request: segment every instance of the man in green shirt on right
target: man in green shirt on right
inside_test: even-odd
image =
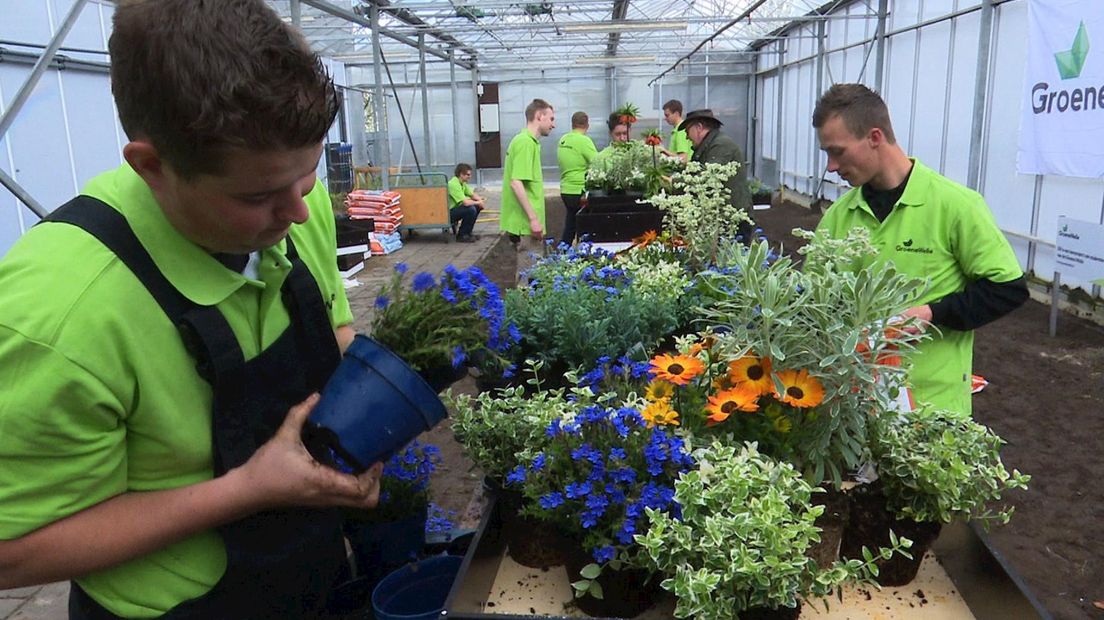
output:
[[[844,238],[853,227],[869,228],[872,241],[879,249],[879,260],[892,262],[900,272],[929,281],[930,287],[901,314],[938,328],[932,338],[919,344],[909,376],[914,401],[970,416],[973,330],[1018,308],[1028,297],[1024,274],[1012,249],[981,195],[925,167],[918,159],[908,157],[896,142],[887,108],[881,97],[862,84],[836,84],[826,91],[815,107],[813,119],[821,148],[828,155],[828,172],[836,172],[853,187],[828,209],[818,227],[836,238]]]
[[[588,166],[597,154],[597,150],[592,139],[587,134],[589,127],[589,118],[585,112],[577,111],[572,116],[572,131],[561,137],[557,151],[557,159],[561,173],[560,192],[565,208],[565,222],[561,242],[568,245],[573,244],[576,234],[576,215],[580,208],[581,197],[585,187],[585,179]]]
[[[693,156],[693,147],[685,129],[680,128],[683,118],[683,106],[680,100],[672,99],[663,104],[664,121],[673,128],[669,143],[669,148],[662,150],[663,154],[674,157],[678,157],[685,163],[691,160]]]
[[[526,127],[512,139],[507,149],[503,174],[502,203],[500,217],[500,230],[509,234],[518,253],[517,278],[519,282],[524,271],[528,270],[536,256],[543,254],[544,246],[543,240],[546,225],[541,153],[539,139],[548,136],[555,127],[554,109],[548,102],[541,99],[535,99],[525,108]]]

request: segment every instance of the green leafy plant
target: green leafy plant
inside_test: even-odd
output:
[[[1000,500],[1004,492],[1016,489],[1026,489],[1030,477],[1014,470],[1009,474],[1000,457],[1002,439],[985,426],[954,412],[921,408],[879,422],[872,444],[872,451],[889,510],[899,517],[922,522],[949,523],[957,518],[980,520],[986,528],[993,522],[1007,524],[1014,509],[1008,506],[995,512],[988,505]]]
[[[725,429],[738,438],[758,440],[763,451],[792,463],[817,485],[828,478],[839,485],[844,475],[869,458],[867,427],[873,418],[893,409],[915,339],[902,330],[913,324],[905,320],[894,328],[887,321],[908,306],[923,288],[923,283],[900,274],[888,263],[872,263],[866,269],[852,270],[851,265],[875,253],[866,233],[857,231],[841,242],[810,234],[805,271],[799,270],[788,257],[777,257],[764,240],[747,247],[729,240],[719,245],[718,266],[699,274],[699,291],[706,300],[699,321],[718,332],[710,355],[734,362],[752,357],[771,382],[762,393],[795,397],[810,390],[785,380],[784,369],[805,372],[805,383],[824,397],[811,399],[805,394],[793,400],[807,404],[799,409],[772,408],[760,399],[761,408],[746,408],[724,421]]]
[[[528,287],[509,290],[506,295],[506,317],[520,330],[521,340],[512,357],[518,363],[529,357],[541,360],[557,373],[577,367],[592,368],[602,356],[620,356],[639,344],[651,347],[676,328],[687,308],[677,294],[678,279],[670,283],[674,286],[665,289],[656,279],[641,274],[648,269],[642,266],[635,276],[611,254],[592,250],[587,244],[556,252],[538,262],[528,274]],[[677,271],[676,267],[662,271],[672,276]]]
[[[464,394],[453,396],[450,391],[447,396],[452,411],[452,431],[469,456],[487,475],[502,484],[510,470],[542,450],[548,439],[545,432],[554,419],[571,419],[581,407],[579,402],[565,399],[563,390],[539,391],[529,396],[521,386],[480,393],[474,397]]]
[[[647,510],[650,525],[645,533],[635,536],[649,565],[666,577],[661,585],[677,597],[675,617],[705,620],[731,620],[750,608],[796,607],[800,598],[827,596],[844,582],[867,579],[876,574],[875,554],[867,552],[867,559],[839,561],[822,570],[806,553],[820,538],[814,522],[824,509],[811,503],[812,488],[792,466],[761,454],[753,443],[737,447],[715,442],[693,453],[700,466],[684,474],[675,483],[675,500],[681,507],[680,518],[663,511]],[[909,547],[910,541],[893,537],[891,548],[879,549],[877,557],[889,557]]]
[[[399,354],[417,371],[430,371],[443,368],[459,368],[477,357],[483,367],[507,364],[503,355],[520,336],[515,327],[505,322],[504,305],[500,291],[476,266],[461,271],[448,264],[439,278],[425,271],[414,275],[408,288],[405,281],[408,268],[403,262],[395,266],[391,280],[382,287],[375,301],[375,313],[371,329],[372,337]]]
[[[667,186],[667,179],[682,166],[681,160],[663,155],[641,141],[632,140],[625,142],[615,142],[593,159],[588,169],[586,177],[586,189],[591,190],[601,190],[608,193],[627,192],[641,192],[645,198],[651,196]]]
[[[720,244],[727,239],[733,239],[737,236],[739,225],[750,220],[744,210],[730,205],[731,191],[727,184],[729,179],[739,171],[741,164],[737,162],[722,164],[689,162],[683,170],[673,175],[670,189],[664,189],[649,198],[649,202],[665,212],[665,224],[671,232],[685,240],[690,259],[697,268],[703,268],[715,264]]]

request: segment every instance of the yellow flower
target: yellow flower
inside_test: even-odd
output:
[[[695,377],[704,372],[705,366],[699,359],[685,355],[658,355],[651,360],[651,371],[657,379],[664,380],[677,385],[686,385]]]
[[[824,400],[824,389],[821,383],[814,377],[809,376],[808,371],[804,369],[799,371],[793,370],[784,370],[777,375],[784,388],[783,394],[777,395],[782,402],[798,408],[808,408],[818,406]]]
[[[709,414],[707,419],[713,423],[719,423],[724,421],[733,413],[737,411],[754,412],[758,410],[757,400],[760,395],[755,390],[740,386],[726,390],[708,398],[708,404],[705,409]]]
[[[780,415],[773,418],[772,425],[775,430],[780,433],[787,433],[791,431],[792,427],[792,421],[784,415]]]
[[[753,355],[747,355],[739,359],[729,363],[729,376],[734,383],[746,383],[751,385],[761,394],[771,394],[773,390],[773,382],[771,378],[771,363],[769,358],[760,358]]]
[[[657,379],[650,382],[646,389],[645,398],[651,402],[657,402],[663,400],[669,400],[674,394],[675,389],[674,385],[668,382]]]
[[[651,403],[641,411],[641,415],[649,429],[657,425],[663,426],[666,425],[679,425],[679,414],[670,405],[668,400],[663,399]]]

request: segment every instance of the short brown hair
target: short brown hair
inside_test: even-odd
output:
[[[662,109],[663,110],[681,115],[683,112],[683,107],[682,102],[676,99],[672,99],[663,104]]]
[[[148,139],[179,176],[187,179],[221,172],[225,151],[233,147],[257,151],[302,148],[321,141],[337,114],[339,102],[335,86],[304,39],[261,0],[125,0],[115,9],[110,46],[112,90],[123,128],[130,139]]]
[[[864,85],[855,83],[834,84],[818,100],[813,113],[812,123],[815,128],[820,128],[831,118],[838,115],[851,133],[856,137],[863,137],[873,128],[877,127],[882,131],[888,143],[895,144],[895,138],[887,106],[879,95]]]
[[[472,171],[473,169],[471,165],[466,163],[458,163],[454,170],[454,176],[458,177],[462,174]]]
[[[531,122],[535,119],[537,112],[547,109],[553,109],[553,106],[543,99],[535,98],[525,109],[526,122]]]
[[[621,125],[625,125],[631,128],[631,124],[626,121],[621,120],[622,115],[617,112],[614,112],[609,115],[607,122],[608,131],[612,133],[616,126]]]
[[[576,128],[585,127],[589,126],[589,117],[584,111],[578,111],[572,114],[571,120],[572,128]]]

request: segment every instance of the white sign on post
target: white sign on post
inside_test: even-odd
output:
[[[1056,247],[1056,270],[1063,274],[1091,284],[1104,285],[1104,225],[1090,223],[1060,216],[1058,222],[1058,229]]]

